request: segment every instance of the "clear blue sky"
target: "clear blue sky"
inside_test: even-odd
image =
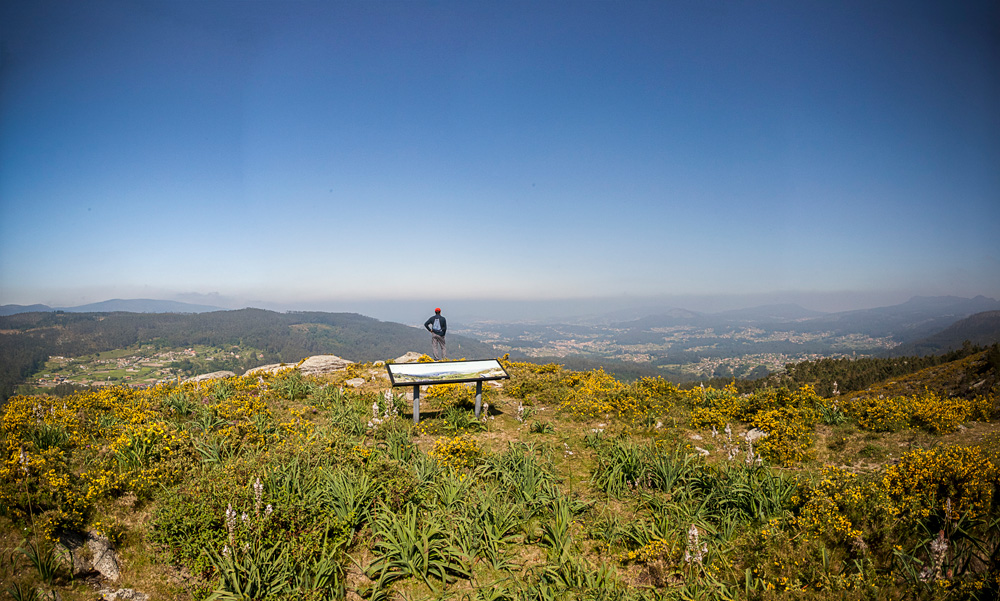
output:
[[[1000,295],[1000,5],[996,2],[721,2],[566,2],[48,1],[0,2],[0,303],[70,305],[113,298],[166,298],[242,305],[254,300],[315,307],[330,299],[364,304],[362,299],[565,298],[597,296],[806,294],[902,301],[910,294]]]

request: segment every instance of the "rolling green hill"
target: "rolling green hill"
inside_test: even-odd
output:
[[[256,308],[193,314],[86,313],[23,313],[0,318],[0,400],[8,398],[19,383],[42,367],[50,356],[74,357],[129,347],[138,344],[151,344],[166,348],[183,348],[198,345],[217,347],[237,346],[258,350],[261,357],[247,367],[277,362],[296,362],[309,355],[332,354],[354,361],[366,362],[396,357],[410,351],[429,352],[429,336],[421,329],[390,322],[384,322],[356,314],[313,312],[278,313]],[[448,335],[448,353],[453,358],[490,358],[498,356],[493,347],[466,337]]]
[[[897,356],[939,354],[945,352],[962,348],[963,344],[968,343],[980,345],[988,345],[1000,342],[1000,311],[985,311],[970,316],[954,323],[940,332],[911,343],[901,345],[891,350],[890,355]]]

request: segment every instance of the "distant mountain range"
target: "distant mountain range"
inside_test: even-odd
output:
[[[981,346],[986,346],[1000,342],[1000,311],[987,311],[978,313],[956,322],[941,331],[923,339],[901,345],[895,348],[889,353],[893,356],[918,356],[943,353],[949,351],[959,349],[966,342]]]
[[[52,312],[59,311],[76,313],[99,312],[165,313],[177,313],[188,314],[221,311],[226,309],[213,306],[193,304],[175,301],[148,299],[113,299],[105,301],[72,307],[51,307],[41,304],[37,304],[25,306],[13,304],[4,305],[0,306],[0,316],[4,316],[32,312]]]
[[[948,296],[938,297],[914,297],[902,304],[857,311],[834,313],[822,316],[807,322],[813,330],[823,329],[838,332],[864,332],[876,337],[884,336],[891,337],[901,343],[910,342],[930,336],[965,318],[977,313],[1000,310],[1000,302],[994,299],[980,296],[971,299]]]
[[[979,313],[1000,311],[1000,301],[983,296],[968,298],[951,296],[925,297],[916,296],[902,304],[868,309],[826,313],[806,309],[796,304],[773,304],[715,313],[706,313],[680,308],[671,308],[655,312],[650,307],[648,315],[635,319],[607,324],[608,328],[633,334],[686,326],[724,331],[741,327],[755,327],[767,330],[792,330],[799,333],[841,336],[860,333],[873,338],[886,338],[915,351],[918,340],[929,350],[946,347],[955,336],[961,335],[974,342],[991,338],[991,334],[982,332],[986,322],[976,321],[950,333],[942,332],[959,321]],[[113,299],[74,307],[51,307],[39,304],[25,306],[12,304],[0,306],[0,316],[34,312],[106,313],[198,314],[228,310],[221,307],[155,299]],[[606,327],[578,324],[496,324],[502,329],[510,330],[508,337],[519,337],[512,332],[520,330],[528,334],[558,327],[561,331],[582,333]]]
[[[662,313],[653,314],[637,319],[611,324],[617,328],[638,329],[673,327],[687,325],[702,327],[714,327],[724,325],[742,324],[747,325],[762,323],[777,324],[796,322],[830,315],[825,313],[809,310],[795,304],[775,304],[713,313],[704,313],[678,308],[674,308]]]
[[[756,322],[764,321],[777,322],[800,321],[820,317],[827,314],[821,312],[809,310],[795,304],[773,304],[744,309],[726,311],[714,314],[718,317],[735,321]]]
[[[705,328],[730,328],[736,326],[754,326],[766,329],[789,329],[803,333],[827,332],[834,335],[861,333],[876,338],[891,338],[899,343],[913,342],[937,333],[958,321],[978,313],[1000,310],[1000,301],[981,295],[971,299],[951,296],[933,297],[916,296],[901,304],[877,308],[830,313],[811,311],[794,304],[778,304],[714,313],[700,313],[683,309],[673,309],[667,312],[612,325],[616,328],[633,330],[685,326]]]

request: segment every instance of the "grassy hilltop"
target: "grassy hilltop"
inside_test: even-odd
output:
[[[889,379],[862,390],[842,391],[825,380],[739,392],[733,386],[683,389],[656,377],[624,383],[600,370],[583,371],[503,360],[511,379],[483,387],[487,410],[479,420],[470,411],[473,387],[438,385],[422,392],[421,423],[414,427],[403,389],[391,390],[379,364],[355,364],[334,375],[308,379],[296,371],[136,390],[121,385],[64,396],[14,396],[2,411],[4,465],[0,469],[0,587],[13,599],[94,600],[96,586],[131,588],[156,599],[786,599],[994,599],[1000,591],[1000,450],[996,347]],[[116,583],[99,582],[93,574],[72,577],[57,542],[85,532],[109,538],[118,550],[122,578]]]

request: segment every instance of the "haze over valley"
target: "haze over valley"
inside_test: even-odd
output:
[[[980,296],[970,299],[955,297],[915,297],[899,305],[832,313],[812,311],[788,303],[709,313],[671,307],[639,318],[613,321],[634,308],[553,321],[516,322],[451,320],[448,337],[450,358],[482,359],[503,356],[543,363],[552,362],[582,369],[601,367],[621,377],[660,376],[678,382],[716,378],[757,379],[784,371],[788,365],[828,358],[850,358],[940,354],[971,344],[986,346],[1000,341],[1000,301]],[[352,361],[386,361],[410,352],[429,353],[429,342],[423,327],[379,320],[352,313],[306,312],[277,312],[255,309],[209,311],[211,307],[145,299],[119,299],[78,308],[0,306],[0,352],[5,358],[4,394],[23,384],[48,389],[61,386],[150,385],[223,370],[241,373],[266,363],[295,363],[310,355],[333,354]]]

